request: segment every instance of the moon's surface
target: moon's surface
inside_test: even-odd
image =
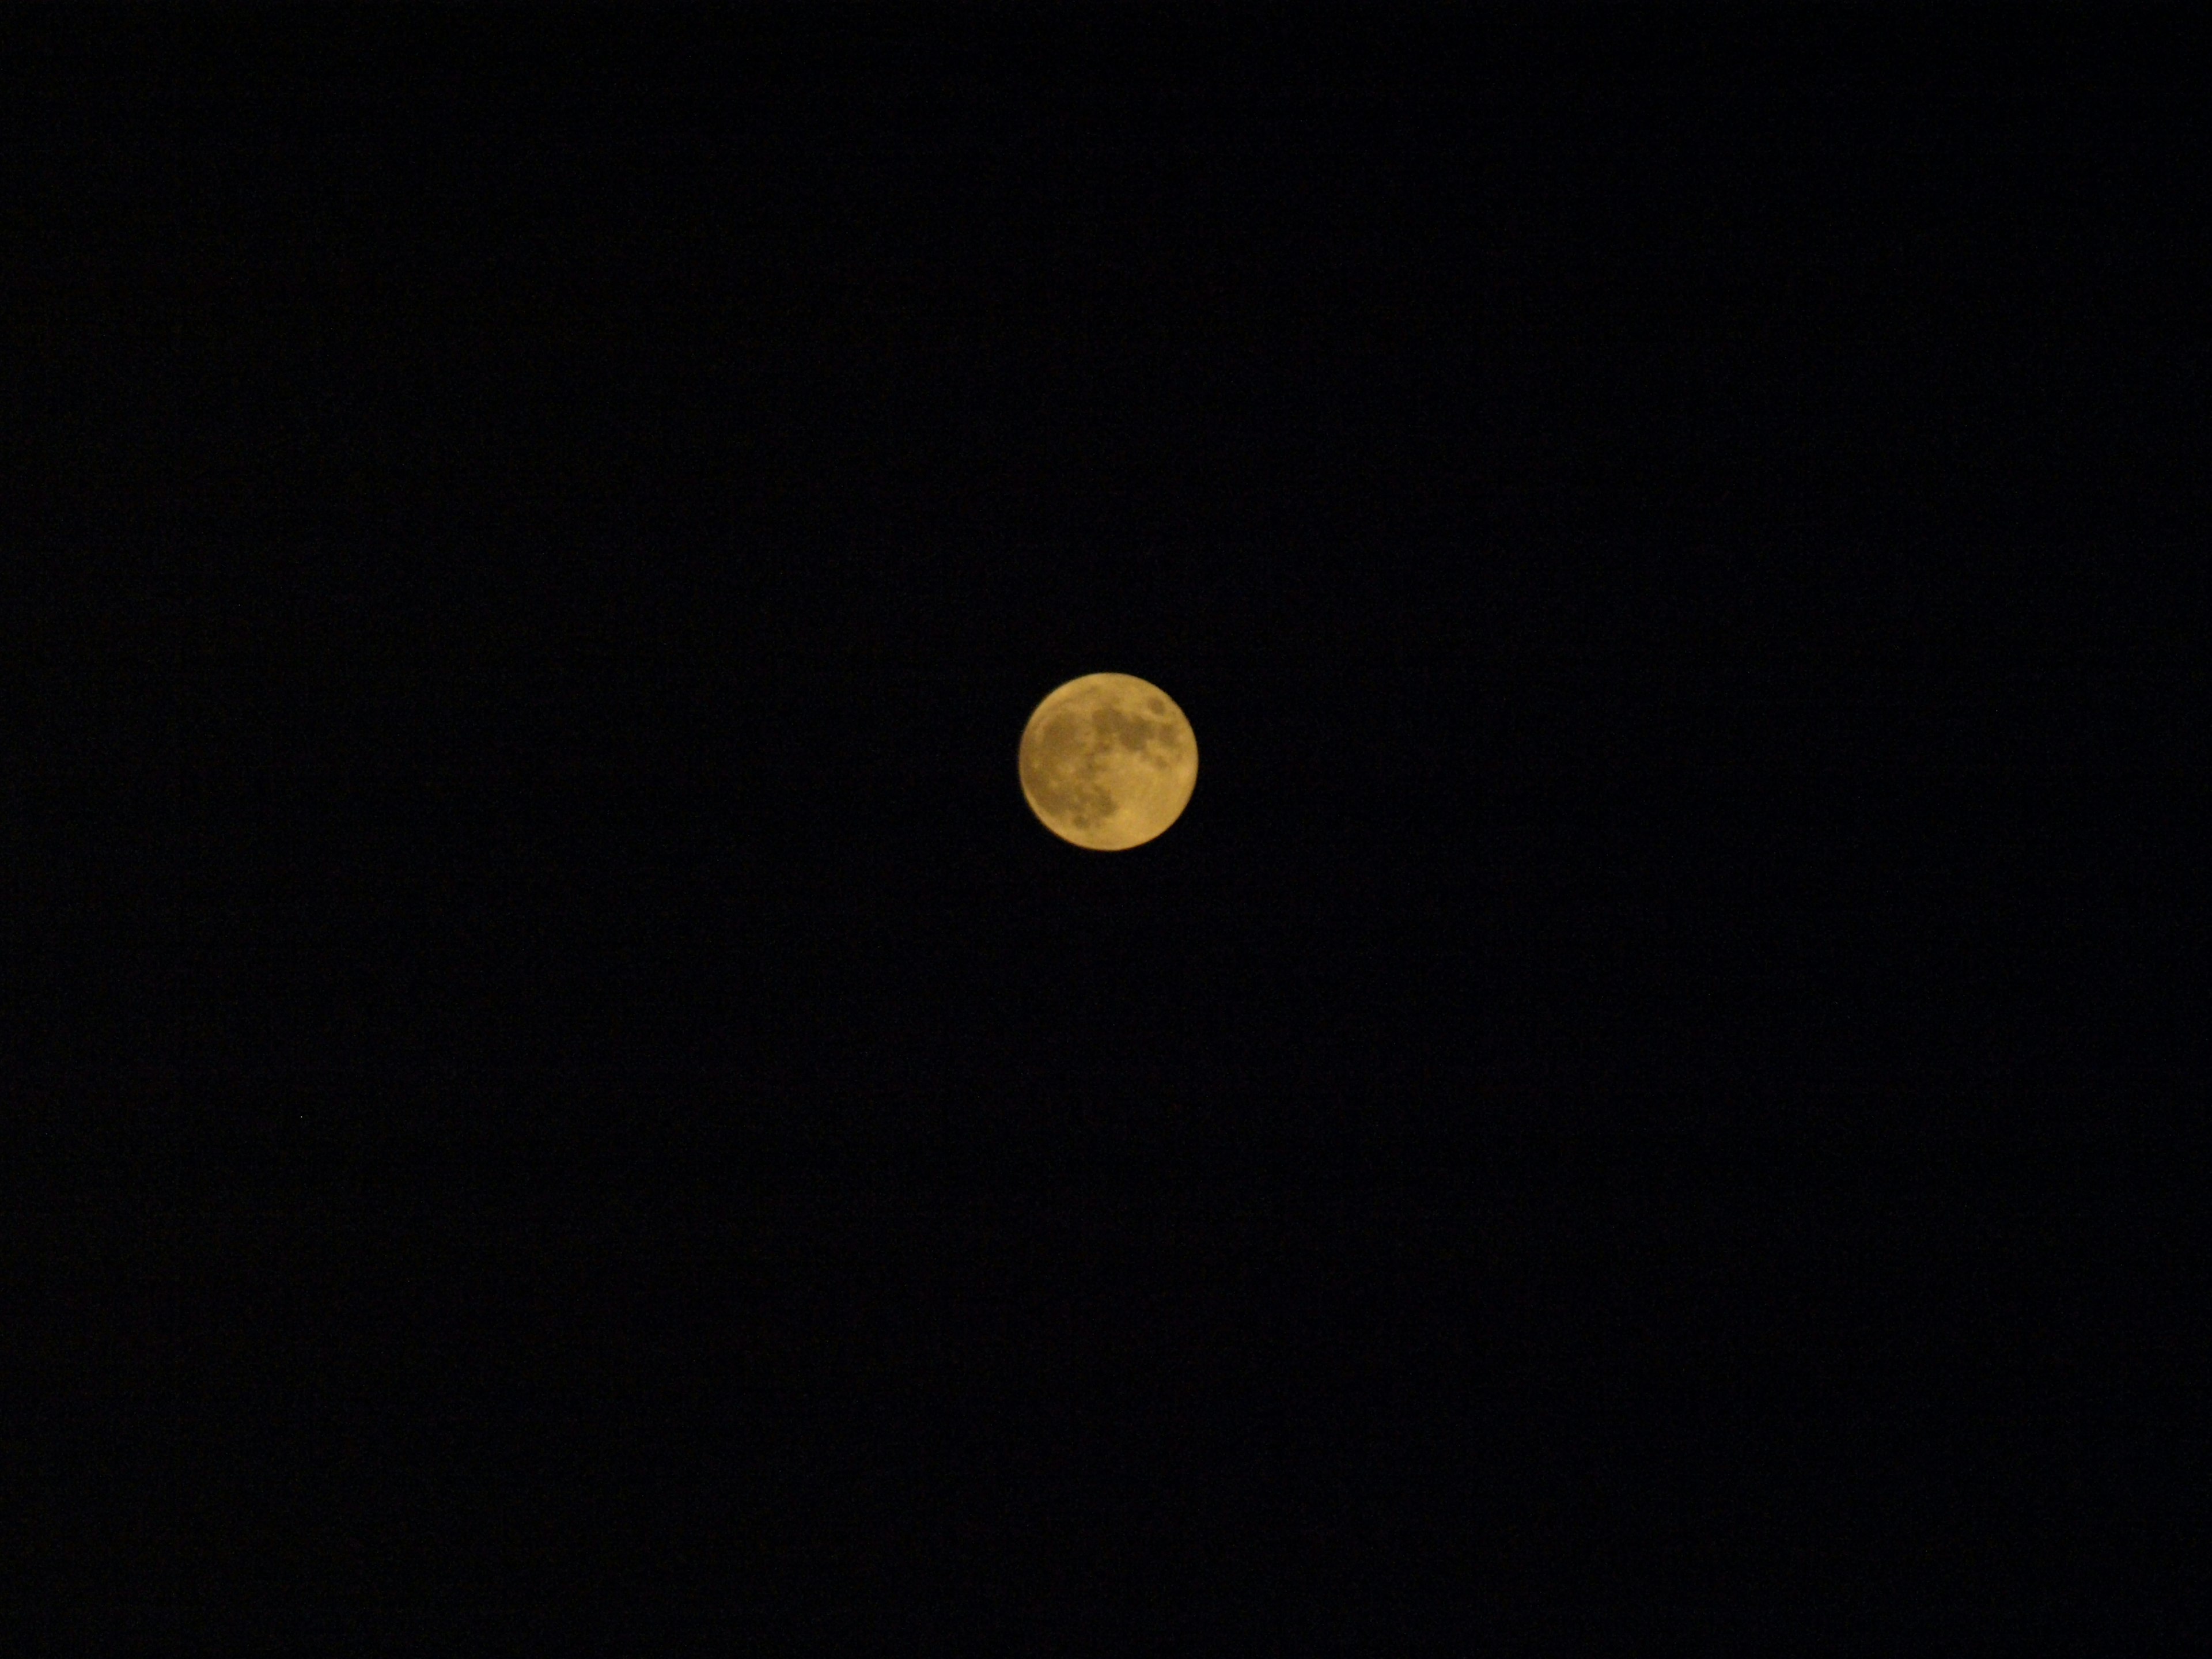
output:
[[[1053,833],[1078,846],[1097,850],[1122,850],[1152,840],[1177,821],[1194,792],[1198,759],[1194,734],[1182,710],[1158,687],[1135,676],[1096,672],[1069,682],[1052,691],[1032,713],[1020,742],[1018,769],[1024,793],[1037,817]]]

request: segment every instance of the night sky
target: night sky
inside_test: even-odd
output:
[[[921,15],[775,4],[717,12],[331,9],[24,14],[0,56],[1,763],[0,1605],[55,1651],[403,1650],[426,1641],[657,1644],[709,1619],[738,1645],[1155,1651],[1219,1626],[1271,1650],[1473,1651],[1608,1635],[1844,1653],[2073,1637],[2148,1652],[2195,1571],[2159,1486],[2209,1471],[2183,1412],[2191,1170],[2169,1109],[2204,1066],[2205,619],[2203,205],[2184,185],[2206,124],[2158,27],[2080,15],[1536,12],[1449,29],[1360,9],[1094,7]],[[1035,822],[1013,766],[1023,721],[1053,686],[1101,669],[1156,681],[1191,717],[1202,769],[1182,820],[1127,854],[1081,853]]]

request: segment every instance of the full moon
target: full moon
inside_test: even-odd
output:
[[[1021,740],[1018,766],[1024,797],[1042,823],[1066,842],[1094,850],[1122,850],[1152,841],[1178,820],[1193,792],[1198,769],[1194,733],[1182,709],[1158,688],[1135,676],[1096,672],[1069,682],[1051,691],[1031,714]]]

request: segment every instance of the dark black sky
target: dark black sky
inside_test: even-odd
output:
[[[2205,1055],[2185,920],[2206,896],[2182,826],[2203,804],[2205,363],[2187,161],[2204,127],[2147,21],[1543,12],[1449,30],[1356,15],[1108,8],[936,17],[781,5],[735,12],[98,12],[13,23],[0,178],[9,1074],[0,1253],[17,1596],[82,1651],[311,1641],[386,1650],[453,1631],[642,1639],[708,1609],[752,1629],[1170,1640],[1182,1613],[1377,1650],[1617,1626],[1702,1644],[1796,1634],[1837,1652],[2074,1630],[2133,1646],[2185,1583],[2149,1474],[2172,1459],[2185,1170],[2160,1109]],[[1155,679],[1192,715],[1204,768],[1185,819],[1131,854],[1080,854],[1030,820],[1012,769],[1022,720],[1052,685],[1098,668]]]

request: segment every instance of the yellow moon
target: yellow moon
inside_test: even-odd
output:
[[[1158,687],[1131,675],[1096,672],[1069,682],[1048,694],[1032,714],[1021,739],[1018,773],[1027,802],[1045,827],[1070,843],[1096,850],[1122,850],[1152,841],[1172,825],[1184,811],[1194,787],[1198,758],[1194,734],[1182,709]]]

